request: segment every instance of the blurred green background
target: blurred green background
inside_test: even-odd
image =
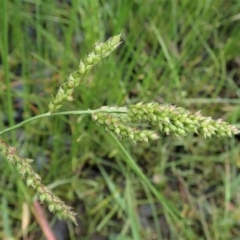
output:
[[[170,103],[195,111],[201,110],[204,115],[223,119],[238,126],[240,117],[240,1],[206,0],[197,1],[187,0],[123,0],[119,1],[101,0],[58,0],[54,1],[28,0],[3,0],[0,9],[0,118],[0,128],[2,129],[35,115],[47,112],[50,96],[55,94],[61,82],[66,80],[69,74],[77,69],[79,60],[92,49],[93,44],[107,39],[123,30],[123,43],[118,49],[86,76],[87,83],[80,86],[74,94],[74,102],[66,104],[61,110],[74,110],[95,109],[105,105],[116,105],[123,106],[131,103],[155,101],[161,103]],[[205,139],[201,136],[190,136],[178,139],[171,136],[146,144],[135,145],[129,141],[119,141],[94,124],[89,116],[73,116],[66,116],[46,118],[31,123],[9,134],[3,134],[0,138],[9,144],[18,147],[21,156],[35,159],[32,165],[36,172],[40,174],[45,184],[51,187],[55,194],[76,210],[79,226],[74,226],[71,222],[59,221],[42,205],[47,218],[56,234],[60,234],[59,239],[116,239],[120,240],[189,239],[240,239],[240,197],[239,193],[240,171],[239,136],[228,139]],[[13,168],[1,156],[0,167],[0,214],[0,239],[44,239],[42,231],[31,212],[31,204],[34,194],[32,190],[27,188]]]

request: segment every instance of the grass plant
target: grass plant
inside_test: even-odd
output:
[[[27,221],[26,211],[21,210],[21,205],[31,206],[35,194],[53,214],[47,213],[47,218],[57,222],[57,217],[71,220],[80,226],[74,227],[68,223],[71,239],[83,238],[88,239],[96,233],[111,239],[185,239],[232,239],[238,235],[239,216],[238,191],[239,146],[237,135],[239,131],[236,124],[239,120],[239,77],[238,62],[239,34],[238,30],[240,5],[237,1],[232,4],[219,1],[154,1],[150,4],[143,1],[124,1],[120,3],[104,1],[80,1],[74,0],[70,3],[11,1],[4,0],[1,12],[1,64],[0,75],[3,83],[0,89],[1,113],[0,133],[1,137],[0,148],[3,157],[0,166],[2,173],[0,182],[2,199],[0,226],[3,230],[0,234],[0,238],[21,238],[25,234],[38,237],[39,226],[34,222]],[[97,39],[110,38],[105,43],[95,44]],[[80,62],[78,70],[74,70],[81,56],[85,56]],[[73,233],[78,228],[83,229],[81,234]],[[116,34],[125,29],[121,36]]]

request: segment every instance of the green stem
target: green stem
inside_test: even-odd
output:
[[[0,135],[5,134],[3,133],[9,132],[18,128],[19,128],[28,123],[36,120],[39,119],[47,117],[63,115],[74,115],[89,114],[93,114],[97,112],[110,112],[123,113],[127,113],[127,108],[109,108],[111,109],[105,108],[107,109],[99,108],[101,109],[91,110],[85,110],[71,111],[59,112],[55,113],[51,113],[49,112],[32,117],[25,120],[20,123],[13,126],[0,131]]]
[[[4,103],[6,110],[9,123],[10,126],[14,126],[14,118],[13,114],[14,110],[13,107],[12,90],[10,78],[10,69],[8,57],[9,57],[9,40],[10,42],[8,30],[9,32],[9,17],[8,19],[9,14],[8,10],[10,6],[9,5],[7,0],[3,0],[5,1],[2,1],[0,15],[2,19],[0,20],[2,24],[1,24],[0,45],[0,53],[3,64],[4,77],[6,86],[6,95]],[[11,139],[14,144],[16,141],[16,136],[13,132],[11,135]]]
[[[175,224],[176,224],[176,228],[180,228],[179,227],[184,230],[186,234],[190,240],[192,235],[191,229],[187,228],[184,227],[186,223],[185,222],[177,208],[175,208],[173,204],[154,186],[148,178],[143,172],[136,162],[129,153],[123,145],[117,138],[115,134],[111,133],[110,134],[111,136],[115,142],[122,151],[125,156],[125,158],[123,158],[127,164],[135,173],[148,187],[153,194],[160,202],[162,204],[164,213],[165,213],[165,209],[173,219]]]

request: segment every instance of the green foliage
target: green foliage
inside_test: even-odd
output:
[[[230,3],[223,1],[142,1],[84,1],[72,0],[71,4],[39,1],[33,2],[15,0],[11,1],[3,0],[0,17],[1,29],[0,46],[2,65],[0,71],[2,82],[0,89],[1,112],[0,133],[4,142],[17,147],[19,152],[1,142],[1,148],[4,154],[19,171],[25,183],[38,190],[37,186],[47,186],[47,206],[58,214],[51,200],[65,205],[56,195],[74,208],[84,231],[81,237],[88,239],[95,232],[112,238],[140,239],[232,239],[239,235],[238,173],[239,149],[236,138],[230,139],[213,137],[238,133],[237,129],[225,122],[235,123],[239,121],[239,81],[240,75],[238,59],[239,39],[239,17],[240,5],[237,0]],[[20,216],[25,216],[21,211],[21,205],[27,201],[30,206],[34,193],[20,181],[15,168],[7,166],[5,161],[0,161],[3,217],[0,221],[3,232],[0,238],[15,236],[22,237]],[[74,84],[65,81],[78,64],[80,57],[91,51],[92,45],[97,41],[118,33],[123,29],[123,45],[84,77],[86,84],[81,84],[81,76],[77,75]],[[64,103],[68,112],[45,113],[51,96],[50,112],[54,112]],[[93,120],[114,134],[105,134],[86,114],[91,114]],[[16,125],[19,104],[23,111],[22,123]],[[65,215],[74,220],[74,213],[66,206]],[[34,221],[29,224],[28,231],[33,232],[38,227]],[[216,121],[198,114],[200,108],[203,115],[225,119]],[[32,163],[19,155],[34,158]],[[203,139],[200,135],[191,136],[194,132],[210,138]],[[118,140],[127,137],[138,143],[126,140]],[[72,87],[80,85],[73,94]],[[60,94],[55,94],[60,83]],[[76,111],[71,109],[97,109]],[[158,141],[145,142],[159,137]],[[42,200],[46,200],[44,196],[37,193]],[[87,54],[82,62],[86,65]],[[87,61],[95,66],[95,61]],[[48,212],[48,220],[53,218]],[[155,109],[152,116],[151,108]]]

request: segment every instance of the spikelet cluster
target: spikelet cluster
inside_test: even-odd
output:
[[[49,104],[49,112],[52,113],[57,111],[63,105],[64,101],[72,101],[73,99],[72,95],[74,91],[75,88],[82,82],[82,78],[97,64],[104,58],[106,57],[118,47],[121,43],[121,34],[120,34],[111,38],[105,42],[103,43],[99,43],[95,44],[92,52],[87,55],[84,59],[80,61],[79,68],[78,70],[70,74],[68,80],[61,85],[55,97],[52,97]]]
[[[11,147],[7,146],[4,142],[0,140],[0,153],[4,156],[5,156],[8,161],[15,166],[22,179],[24,179],[28,187],[32,187],[35,191],[40,201],[46,203],[48,207],[49,210],[55,214],[58,218],[63,219],[68,219],[72,221],[76,224],[76,220],[75,216],[77,214],[73,212],[71,207],[68,206],[50,191],[47,187],[42,184],[41,177],[36,173],[34,171],[29,163],[29,162],[33,161],[31,160],[20,157],[17,153],[17,149],[15,147]]]
[[[210,117],[206,117],[202,116],[200,112],[192,113],[182,108],[171,105],[161,105],[157,103],[149,103],[147,104],[140,103],[129,106],[128,117],[134,122],[141,122],[145,121],[154,129],[164,133],[168,135],[168,134],[172,133],[176,136],[186,136],[187,134],[194,133],[200,134],[205,137],[210,137],[214,135],[220,137],[230,137],[235,134],[239,134],[239,130],[234,126],[227,123],[220,119],[214,120]]]
[[[203,117],[200,112],[192,113],[185,109],[171,105],[161,105],[155,102],[146,104],[140,103],[134,104],[127,107],[118,108],[116,107],[107,107],[101,108],[102,112],[98,112],[92,115],[92,118],[98,125],[102,125],[108,132],[110,131],[116,134],[120,139],[125,138],[129,138],[135,142],[142,141],[155,140],[159,138],[161,133],[168,135],[171,134],[178,137],[181,136],[185,136],[189,134],[196,133],[204,136],[205,138],[213,136],[222,137],[229,137],[240,132],[238,128],[220,119],[214,120],[210,117]],[[138,124],[137,127],[130,127],[131,125],[135,125]],[[143,126],[147,127],[146,131]],[[127,126],[124,122],[128,122]]]
[[[100,125],[104,126],[105,130],[109,132],[114,132],[120,139],[127,138],[131,139],[133,142],[137,142],[141,141],[148,142],[148,140],[155,140],[159,138],[159,135],[154,131],[148,130],[144,130],[132,127],[125,125],[121,119],[126,120],[125,116],[124,115],[120,118],[117,116],[112,114],[99,112],[92,115],[92,119],[99,125]]]

